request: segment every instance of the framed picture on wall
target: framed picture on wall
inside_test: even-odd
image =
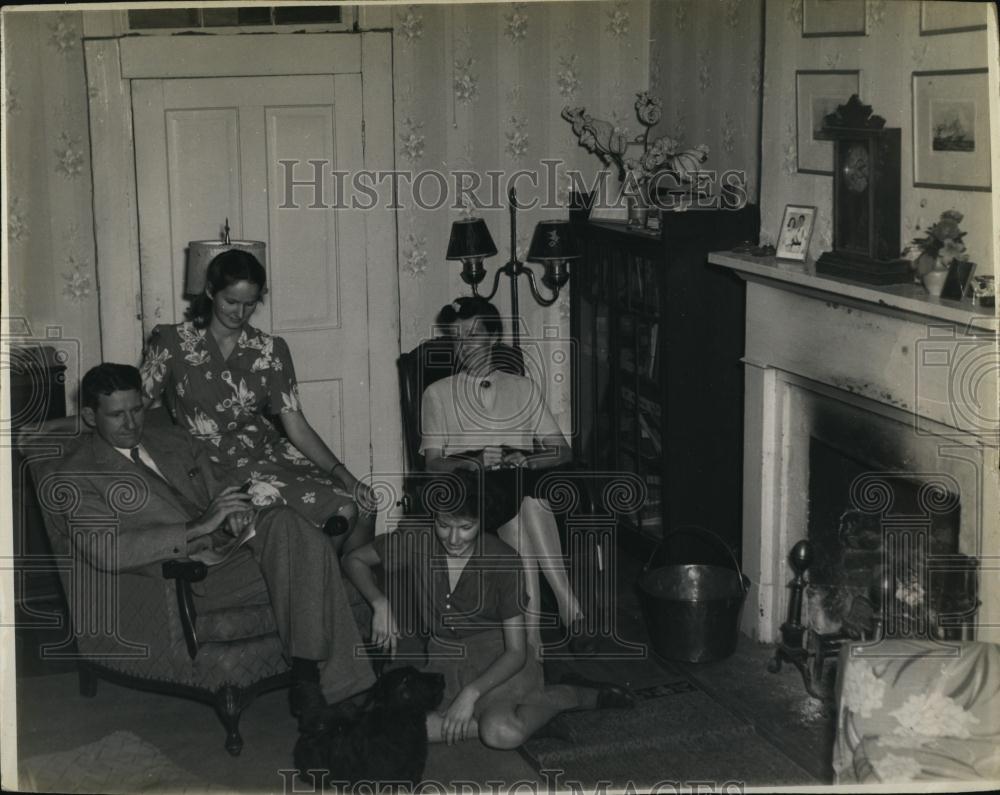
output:
[[[986,3],[960,2],[949,0],[922,1],[920,12],[920,35],[924,36],[980,30],[986,29],[988,8]]]
[[[802,0],[802,37],[849,36],[864,36],[867,32],[866,0]]]
[[[777,239],[776,250],[776,258],[783,259],[805,261],[814,226],[816,211],[815,206],[793,205],[786,205]]]
[[[852,94],[860,94],[860,70],[797,70],[796,75],[796,115],[797,171],[803,173],[831,175],[833,166],[833,141],[816,139],[816,134],[821,130],[824,117],[836,110],[838,106],[846,103]]]
[[[990,141],[987,68],[976,69],[914,72],[912,76],[913,134],[913,169],[915,186],[961,190],[991,191]]]

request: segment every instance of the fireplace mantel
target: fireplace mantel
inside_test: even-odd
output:
[[[733,269],[749,281],[767,280],[782,283],[786,289],[815,294],[829,299],[873,305],[882,313],[910,316],[923,322],[946,322],[976,332],[996,332],[998,320],[995,309],[975,307],[966,302],[930,297],[921,286],[914,284],[880,286],[866,285],[816,273],[814,261],[802,263],[780,260],[774,257],[755,257],[749,254],[728,252],[712,252],[708,262]]]
[[[995,310],[972,307],[969,303],[930,298],[918,285],[868,286],[818,274],[812,265],[728,252],[710,253],[708,266],[730,268],[747,281],[743,506],[743,567],[754,583],[743,617],[743,630],[763,643],[775,640],[787,606],[786,585],[792,575],[785,556],[793,543],[804,536],[808,507],[803,492],[808,479],[801,460],[802,433],[809,417],[796,417],[806,395],[847,404],[898,429],[902,445],[934,468],[948,469],[951,449],[972,461],[979,483],[964,490],[962,508],[975,520],[966,526],[962,552],[982,557],[977,638],[1000,642],[1000,581],[994,560],[1000,559],[1000,536],[998,383],[1000,371]]]

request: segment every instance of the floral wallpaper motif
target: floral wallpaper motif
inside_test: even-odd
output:
[[[526,11],[527,3],[514,3],[511,12],[505,15],[506,27],[504,33],[513,43],[518,43],[522,41],[526,38],[528,29],[528,17]]]
[[[613,9],[609,10],[607,14],[609,21],[606,28],[616,39],[622,39],[630,33],[631,25],[631,16],[628,8],[628,4],[624,2],[616,2]]]
[[[92,190],[89,162],[88,88],[86,84],[82,42],[82,14],[58,9],[38,11],[18,11],[5,15],[2,43],[6,69],[4,119],[7,129],[7,160],[2,165],[8,177],[6,242],[9,253],[9,290],[12,311],[35,336],[44,336],[47,328],[57,329],[61,338],[79,341],[80,356],[68,360],[67,384],[74,385],[82,371],[101,360],[93,233]],[[74,411],[75,394],[71,385],[68,395],[70,412]]]
[[[73,303],[78,303],[90,297],[92,290],[92,285],[88,263],[79,261],[72,255],[66,258],[66,266],[70,269],[62,274],[64,282],[63,295]]]
[[[564,105],[583,105],[602,118],[616,118],[623,127],[634,122],[632,107],[635,93],[647,87],[649,49],[648,0],[618,0],[614,2],[583,2],[405,5],[392,7],[397,164],[403,168],[472,171],[484,178],[488,170],[508,175],[519,169],[543,175],[541,159],[558,159],[551,181],[556,202],[563,208],[568,203],[569,169],[579,169],[588,181],[601,168],[598,160],[578,146],[570,128],[559,116]],[[443,260],[452,221],[472,215],[485,218],[499,253],[485,261],[487,291],[496,271],[509,257],[508,185],[502,180],[495,190],[500,206],[494,206],[487,188],[453,206],[428,210],[406,207],[398,212],[398,230],[402,350],[409,351],[430,331],[435,315],[445,301],[471,292],[459,277],[460,265]],[[519,282],[522,319],[532,333],[540,335],[547,324],[568,333],[567,298],[548,308],[538,307],[529,295],[525,278]],[[555,371],[545,386],[554,415],[569,420],[569,378]],[[525,254],[536,222],[563,213],[536,207],[519,211],[516,247]],[[495,300],[502,314],[509,311],[509,281],[503,280]],[[518,183],[518,198],[525,202],[531,192],[527,178]]]
[[[76,26],[69,15],[60,14],[56,20],[48,25],[49,34],[48,43],[61,54],[67,54],[74,48],[80,46],[80,35]]]
[[[667,134],[679,141],[683,149],[703,144],[708,147],[709,155],[704,167],[722,173],[731,170],[742,171],[749,188],[755,188],[759,157],[759,138],[762,50],[761,0],[712,0],[706,3],[686,0],[650,3],[650,62],[652,94],[664,100],[663,120],[649,133],[654,136]],[[748,195],[751,201],[757,200],[755,190]],[[787,0],[779,0],[783,9]]]
[[[64,176],[71,178],[79,177],[83,170],[84,156],[79,139],[64,130],[59,136],[59,145],[55,150],[56,161],[55,170]]]

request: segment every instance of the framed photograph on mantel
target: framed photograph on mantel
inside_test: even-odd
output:
[[[921,4],[920,23],[920,35],[925,36],[981,30],[986,30],[987,24],[988,3],[947,0],[924,0]]]
[[[987,68],[976,69],[914,72],[912,76],[913,132],[913,158],[914,186],[922,187],[977,191],[991,191],[991,180],[988,81]]]
[[[815,206],[793,205],[786,205],[777,239],[775,256],[780,259],[796,260],[801,262],[806,260],[810,240],[813,232],[816,212]]]
[[[802,37],[849,36],[863,36],[867,34],[867,21],[866,0],[802,0]]]
[[[833,112],[855,94],[860,94],[860,70],[797,70],[796,75],[796,118],[797,172],[831,176],[833,167],[833,143],[829,140],[823,140],[816,137],[822,129],[825,116]]]

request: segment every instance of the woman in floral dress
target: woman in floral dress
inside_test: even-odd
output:
[[[334,537],[342,554],[371,540],[374,534],[373,493],[346,468],[316,433],[302,413],[291,355],[284,340],[256,329],[247,322],[266,291],[265,269],[251,253],[233,249],[214,258],[207,269],[205,293],[193,301],[186,322],[173,326],[154,327],[141,368],[145,396],[149,402],[164,401],[175,422],[210,447],[212,460],[235,471],[251,484],[250,492],[257,507],[286,502],[321,527],[338,514],[351,521],[351,533]],[[287,438],[281,435],[269,416],[279,415]]]

